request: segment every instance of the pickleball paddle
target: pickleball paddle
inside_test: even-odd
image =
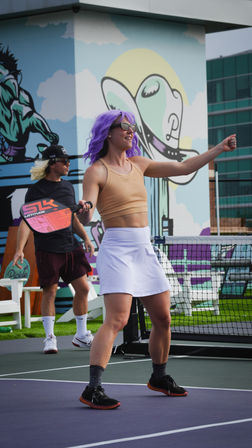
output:
[[[34,231],[45,234],[53,232],[64,229],[70,226],[72,218],[72,214],[79,211],[82,207],[79,205],[75,205],[71,208],[64,205],[51,198],[45,198],[38,200],[34,201],[23,204],[20,210],[21,216],[30,228]]]

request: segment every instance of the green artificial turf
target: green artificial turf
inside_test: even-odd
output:
[[[216,315],[211,311],[203,311],[193,312],[191,316],[186,316],[183,314],[172,314],[172,326],[190,326],[207,325],[224,323],[231,322],[245,322],[252,321],[252,299],[231,299],[225,300],[221,299],[219,304],[219,308],[220,314]]]
[[[31,328],[24,328],[24,319],[22,316],[22,329],[18,330],[11,326],[12,332],[6,332],[6,326],[1,328],[1,320],[4,321],[8,320],[8,316],[4,315],[0,317],[0,340],[13,339],[33,338],[45,336],[43,325],[41,321],[31,323]],[[65,323],[57,323],[57,319],[59,319],[61,315],[59,313],[56,317],[55,329],[54,327],[56,337],[57,336],[72,335],[76,334],[76,325],[75,320]],[[88,320],[87,327],[92,333],[96,333],[102,323],[102,315],[98,319]],[[13,316],[9,315],[9,320],[11,320]]]
[[[220,314],[217,316],[211,311],[203,311],[193,312],[191,316],[186,316],[183,314],[172,313],[172,327],[179,326],[193,326],[218,324],[232,322],[247,322],[252,321],[252,299],[246,297],[243,299],[221,299],[219,305]],[[6,327],[1,327],[1,321],[7,320],[9,316],[3,315],[0,318],[0,340],[29,338],[38,337],[44,337],[44,331],[42,322],[32,322],[30,329],[24,327],[24,319],[22,316],[22,324],[23,328],[20,330],[16,330],[13,326],[11,327],[12,331],[8,333],[6,332]],[[56,315],[55,334],[56,336],[69,335],[74,335],[76,331],[76,325],[75,320],[65,323],[57,323],[57,319],[60,319],[61,314]],[[88,328],[92,333],[96,333],[102,323],[102,315],[98,318],[93,320],[88,320]],[[151,329],[151,323],[149,317],[146,317],[146,327]],[[10,314],[9,319],[11,320],[12,316]]]

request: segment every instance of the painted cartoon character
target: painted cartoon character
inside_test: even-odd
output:
[[[26,147],[30,133],[40,133],[50,144],[57,144],[59,139],[57,134],[52,132],[49,126],[44,118],[36,112],[32,98],[29,92],[25,90],[21,87],[21,72],[17,66],[17,61],[12,53],[8,49],[4,50],[0,45],[0,163],[12,163],[23,162],[32,160],[25,157]],[[45,144],[38,145],[38,150],[44,149]]]
[[[179,91],[171,88],[166,78],[157,74],[151,74],[144,79],[139,86],[134,97],[126,86],[122,84],[119,80],[108,77],[104,77],[101,82],[102,92],[108,109],[115,109],[128,110],[133,113],[136,119],[137,130],[140,146],[145,153],[153,160],[162,161],[172,160],[181,161],[196,155],[198,151],[191,149],[185,149],[180,147],[180,137],[183,112],[183,102],[182,97]],[[173,223],[169,213],[169,180],[175,184],[188,184],[195,177],[196,173],[174,178],[148,180],[150,190],[156,201],[151,201],[149,208],[150,212],[150,221],[152,230],[152,234],[157,235],[164,234],[167,229],[169,234],[173,234]]]

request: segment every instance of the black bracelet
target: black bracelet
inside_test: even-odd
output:
[[[87,203],[90,207],[91,210],[93,207],[93,203],[90,201],[86,201],[86,205]]]

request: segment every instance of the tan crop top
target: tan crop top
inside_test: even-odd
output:
[[[102,159],[99,159],[107,169],[107,179],[103,188],[98,197],[97,205],[97,209],[100,214],[105,226],[107,220],[120,216],[136,213],[140,213],[147,212],[147,194],[144,183],[144,177],[142,172],[135,164],[130,161],[131,167],[131,171],[126,174],[122,174],[115,171]]]

